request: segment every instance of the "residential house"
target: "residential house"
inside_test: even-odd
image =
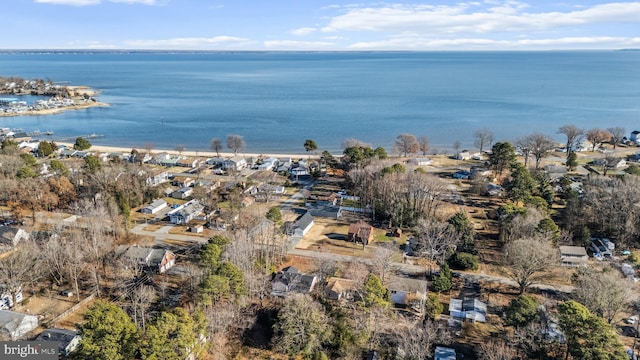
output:
[[[455,157],[458,160],[467,160],[471,159],[473,155],[467,150],[463,150],[459,152],[458,152]]]
[[[54,341],[59,343],[59,355],[63,358],[75,351],[79,344],[80,340],[80,335],[75,331],[65,329],[57,328],[51,328],[42,332],[35,340],[38,341]]]
[[[468,180],[471,176],[471,172],[469,171],[463,170],[459,170],[453,174],[453,178],[457,179],[461,179]]]
[[[314,218],[308,210],[291,225],[287,227],[285,224],[285,228],[288,228],[287,234],[291,236],[298,236],[302,237],[311,229],[314,224]]]
[[[272,281],[272,289],[271,294],[275,296],[285,297],[292,293],[308,293],[312,292],[317,281],[317,276],[301,273],[294,266],[290,266],[283,269],[277,273]]]
[[[373,227],[364,220],[359,220],[358,222],[350,224],[347,237],[348,241],[356,243],[361,243],[366,246],[369,242],[373,240]]]
[[[155,170],[146,178],[145,182],[147,186],[156,186],[158,185],[169,181],[169,175],[167,171],[163,170]]]
[[[172,224],[185,224],[194,219],[202,213],[204,209],[204,205],[194,199],[172,210],[167,214],[169,217]]]
[[[156,199],[155,201],[151,202],[151,203],[140,210],[142,213],[149,214],[154,214],[167,207],[167,203],[165,200],[161,199]]]
[[[263,160],[261,164],[257,165],[257,169],[266,171],[269,170],[273,170],[277,164],[278,160],[275,158],[270,157]]]
[[[178,166],[185,167],[193,168],[197,167],[199,162],[198,159],[190,157],[181,157],[176,161],[176,165]]]
[[[385,276],[385,284],[391,295],[391,299],[394,307],[412,312],[419,315],[423,314],[427,296],[427,291],[428,285],[427,281],[423,280],[409,278],[390,275]]]
[[[407,161],[408,164],[419,166],[427,166],[432,164],[433,162],[432,160],[426,157],[419,157],[417,158],[412,158],[408,160]]]
[[[348,300],[356,300],[360,297],[357,286],[356,282],[352,280],[343,278],[333,277],[327,278],[327,283],[325,289],[325,297],[332,300],[338,301],[343,299]]]
[[[195,180],[189,177],[177,176],[172,179],[171,184],[182,188],[185,187],[191,187],[195,185]]]
[[[456,353],[455,349],[449,348],[448,347],[436,346],[434,353],[434,360],[456,360]]]
[[[26,334],[38,327],[38,316],[25,314],[7,310],[0,310],[0,333],[8,338],[12,341],[15,341],[24,338]]]
[[[29,239],[30,234],[23,229],[13,226],[0,226],[0,245],[3,245],[13,247],[17,245],[20,241]]]
[[[640,131],[636,130],[635,130],[631,132],[631,134],[629,140],[633,142],[637,145],[640,145]]]
[[[277,200],[281,195],[285,193],[285,187],[280,185],[264,184],[257,187],[257,191],[254,195],[257,201],[262,201]]]
[[[297,179],[300,177],[305,177],[310,175],[308,168],[306,164],[302,165],[299,164],[294,166],[289,169],[291,179]]]
[[[0,284],[0,309],[5,310],[12,308],[14,305],[13,297],[11,293],[7,290],[5,285]],[[23,295],[21,291],[19,291],[15,294],[16,302],[19,303],[23,300]]]
[[[153,273],[163,273],[175,265],[175,261],[176,257],[174,253],[165,249],[158,249],[135,246],[120,246],[117,251],[120,257],[125,257],[134,261],[144,269]]]
[[[559,246],[560,251],[561,265],[569,267],[584,266],[588,265],[588,255],[585,248],[581,246]]]
[[[450,299],[449,310],[451,318],[458,320],[469,320],[472,322],[486,322],[487,306],[485,303],[475,298],[467,298],[463,299]]]
[[[189,187],[183,187],[173,192],[171,195],[172,198],[181,199],[185,199],[189,197],[193,192],[193,188]]]
[[[215,157],[214,158],[210,158],[206,160],[206,164],[212,166],[216,167],[217,166],[221,166],[224,162],[225,158]]]
[[[305,206],[311,214],[312,216],[317,217],[324,217],[328,218],[337,219],[342,216],[342,208],[337,205],[333,205],[326,202],[319,201],[312,203],[306,203]]]
[[[225,160],[222,165],[222,169],[227,170],[232,170],[239,171],[241,170],[247,166],[247,162],[245,158],[244,157],[240,155],[235,156]]]

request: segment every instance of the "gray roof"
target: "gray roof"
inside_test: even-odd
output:
[[[561,246],[559,247],[561,254],[561,256],[588,256],[586,251],[584,247],[580,246]]]
[[[305,229],[315,220],[309,211],[306,212],[306,213],[299,218],[296,222],[294,226],[298,228]]]
[[[42,332],[35,340],[38,341],[54,341],[59,342],[59,354],[66,354],[67,347],[74,339],[79,336],[78,332],[70,330],[58,328],[51,328]]]
[[[123,255],[132,259],[136,259],[142,264],[151,267],[159,266],[168,250],[161,249],[157,249],[135,246],[130,246],[124,251]]]

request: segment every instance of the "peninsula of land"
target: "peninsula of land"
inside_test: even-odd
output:
[[[0,116],[45,115],[58,113],[69,110],[75,110],[93,107],[109,106],[109,104],[101,102],[96,99],[100,92],[98,90],[85,86],[77,86],[57,84],[49,80],[36,79],[32,80],[26,80],[21,78],[13,77],[5,78],[0,76]],[[46,99],[39,99],[30,104],[26,101],[20,99],[21,96],[30,96],[49,97]]]

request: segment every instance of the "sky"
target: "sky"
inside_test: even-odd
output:
[[[127,49],[158,50],[363,51],[391,50],[428,51],[455,50],[531,50],[640,48],[640,1],[572,0],[502,0],[456,1],[441,0],[400,2],[313,0],[14,0],[2,6],[3,34],[0,49]]]

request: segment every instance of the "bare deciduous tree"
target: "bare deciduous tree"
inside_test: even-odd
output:
[[[572,295],[575,300],[583,304],[595,314],[612,323],[620,312],[630,303],[633,298],[632,288],[633,284],[630,280],[622,278],[617,271],[610,269],[604,272],[584,267],[586,268],[578,268],[572,279],[575,289]]]
[[[215,153],[216,151],[216,156],[218,157],[220,156],[220,152],[223,148],[223,146],[221,140],[218,138],[213,138],[211,141],[210,147]]]
[[[542,272],[558,264],[559,260],[559,256],[556,249],[552,246],[548,240],[540,237],[532,237],[514,240],[505,246],[505,263],[509,265],[510,277],[518,283],[521,294],[536,281],[544,277]]]
[[[493,339],[488,342],[484,342],[480,344],[479,355],[479,359],[484,360],[510,360],[518,358],[517,355],[517,351],[511,346],[504,341],[500,341],[495,339]]]
[[[611,127],[606,129],[609,132],[610,136],[610,141],[613,146],[614,151],[619,143],[620,144],[623,138],[625,137],[626,129],[622,127]]]
[[[232,134],[227,136],[227,147],[231,150],[233,151],[234,155],[236,154],[245,147],[245,143],[243,137],[239,135]]]
[[[483,129],[477,129],[474,133],[473,135],[475,139],[474,145],[479,147],[480,152],[482,152],[485,146],[490,147],[493,141],[494,137],[494,135],[492,131],[486,128],[481,128]]]
[[[398,345],[398,349],[402,351],[406,359],[425,359],[431,357],[433,353],[433,348],[435,344],[447,344],[451,342],[451,335],[445,328],[430,320],[414,322],[400,318],[403,320],[398,321],[394,327],[394,337]]]
[[[584,129],[579,128],[572,124],[567,124],[560,127],[557,133],[565,135],[567,140],[565,146],[567,155],[573,151],[574,151],[574,147],[577,143],[581,141],[585,133]]]
[[[130,297],[133,313],[133,318],[136,325],[140,327],[144,330],[146,330],[146,321],[148,317],[147,311],[150,307],[152,303],[155,299],[157,294],[154,288],[147,285],[143,285],[138,287],[131,290],[129,294],[129,299]]]
[[[610,140],[611,135],[608,131],[598,128],[594,128],[586,131],[586,139],[591,142],[592,146],[592,151],[594,151],[606,141]]]
[[[539,168],[540,161],[547,156],[549,152],[555,148],[555,141],[548,136],[540,133],[535,133],[528,136],[527,137],[531,153],[534,157],[536,162],[535,165],[536,169]]]
[[[428,138],[425,136],[422,136],[418,137],[419,150],[422,152],[422,155],[426,155],[430,148],[430,144]]]
[[[11,295],[13,303],[17,305],[17,295],[22,291],[25,286],[36,282],[42,277],[43,271],[38,258],[38,254],[35,244],[31,241],[27,240],[23,240],[18,247],[6,256],[0,258],[0,280],[6,292]]]
[[[415,136],[411,134],[401,134],[396,137],[395,144],[395,150],[401,155],[405,157],[409,154],[413,154],[417,152],[420,148],[419,142]]]
[[[376,268],[383,283],[385,283],[385,279],[386,275],[392,269],[393,259],[395,251],[389,247],[383,245],[383,244],[379,244],[376,248],[375,254],[373,260],[372,258],[374,268]]]
[[[414,242],[411,244],[413,253],[429,260],[429,275],[432,271],[433,263],[440,259],[442,263],[446,254],[455,247],[459,239],[455,230],[449,223],[439,221],[432,219],[423,219],[420,220],[415,232]]]

